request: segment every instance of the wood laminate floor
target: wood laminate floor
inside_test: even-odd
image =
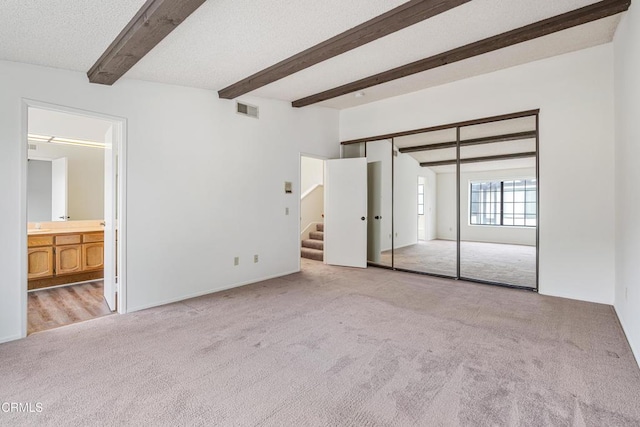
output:
[[[28,292],[28,334],[88,320],[107,315],[112,314],[103,297],[103,281],[89,283]]]

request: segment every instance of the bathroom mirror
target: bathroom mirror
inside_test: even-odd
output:
[[[104,218],[104,148],[86,147],[46,143],[37,143],[29,142],[27,174],[27,202],[28,222],[38,222],[78,220],[98,220]]]

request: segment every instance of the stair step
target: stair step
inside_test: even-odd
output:
[[[308,240],[304,240],[300,243],[302,243],[302,247],[305,247],[319,250],[323,250],[324,244],[325,243],[321,240],[317,240],[309,239]]]
[[[324,224],[322,223],[318,223],[320,224],[316,224],[316,230],[320,232],[324,232]]]
[[[315,249],[304,247],[301,250],[301,255],[302,257],[319,261],[323,261],[323,252],[324,251]]]
[[[319,240],[324,240],[324,233],[320,231],[313,231],[309,233],[309,237],[310,239]]]

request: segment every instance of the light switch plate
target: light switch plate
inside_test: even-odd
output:
[[[292,182],[286,181],[284,184],[285,194],[291,194],[292,192]]]

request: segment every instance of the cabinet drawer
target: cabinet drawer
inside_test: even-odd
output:
[[[77,234],[79,235],[63,235],[55,236],[55,244],[57,245],[61,245],[80,244],[81,242],[81,235]]]
[[[53,236],[28,236],[28,247],[50,246],[54,245],[53,244]]]
[[[100,232],[101,233],[84,234],[83,237],[83,243],[103,242],[104,240],[104,233]]]

